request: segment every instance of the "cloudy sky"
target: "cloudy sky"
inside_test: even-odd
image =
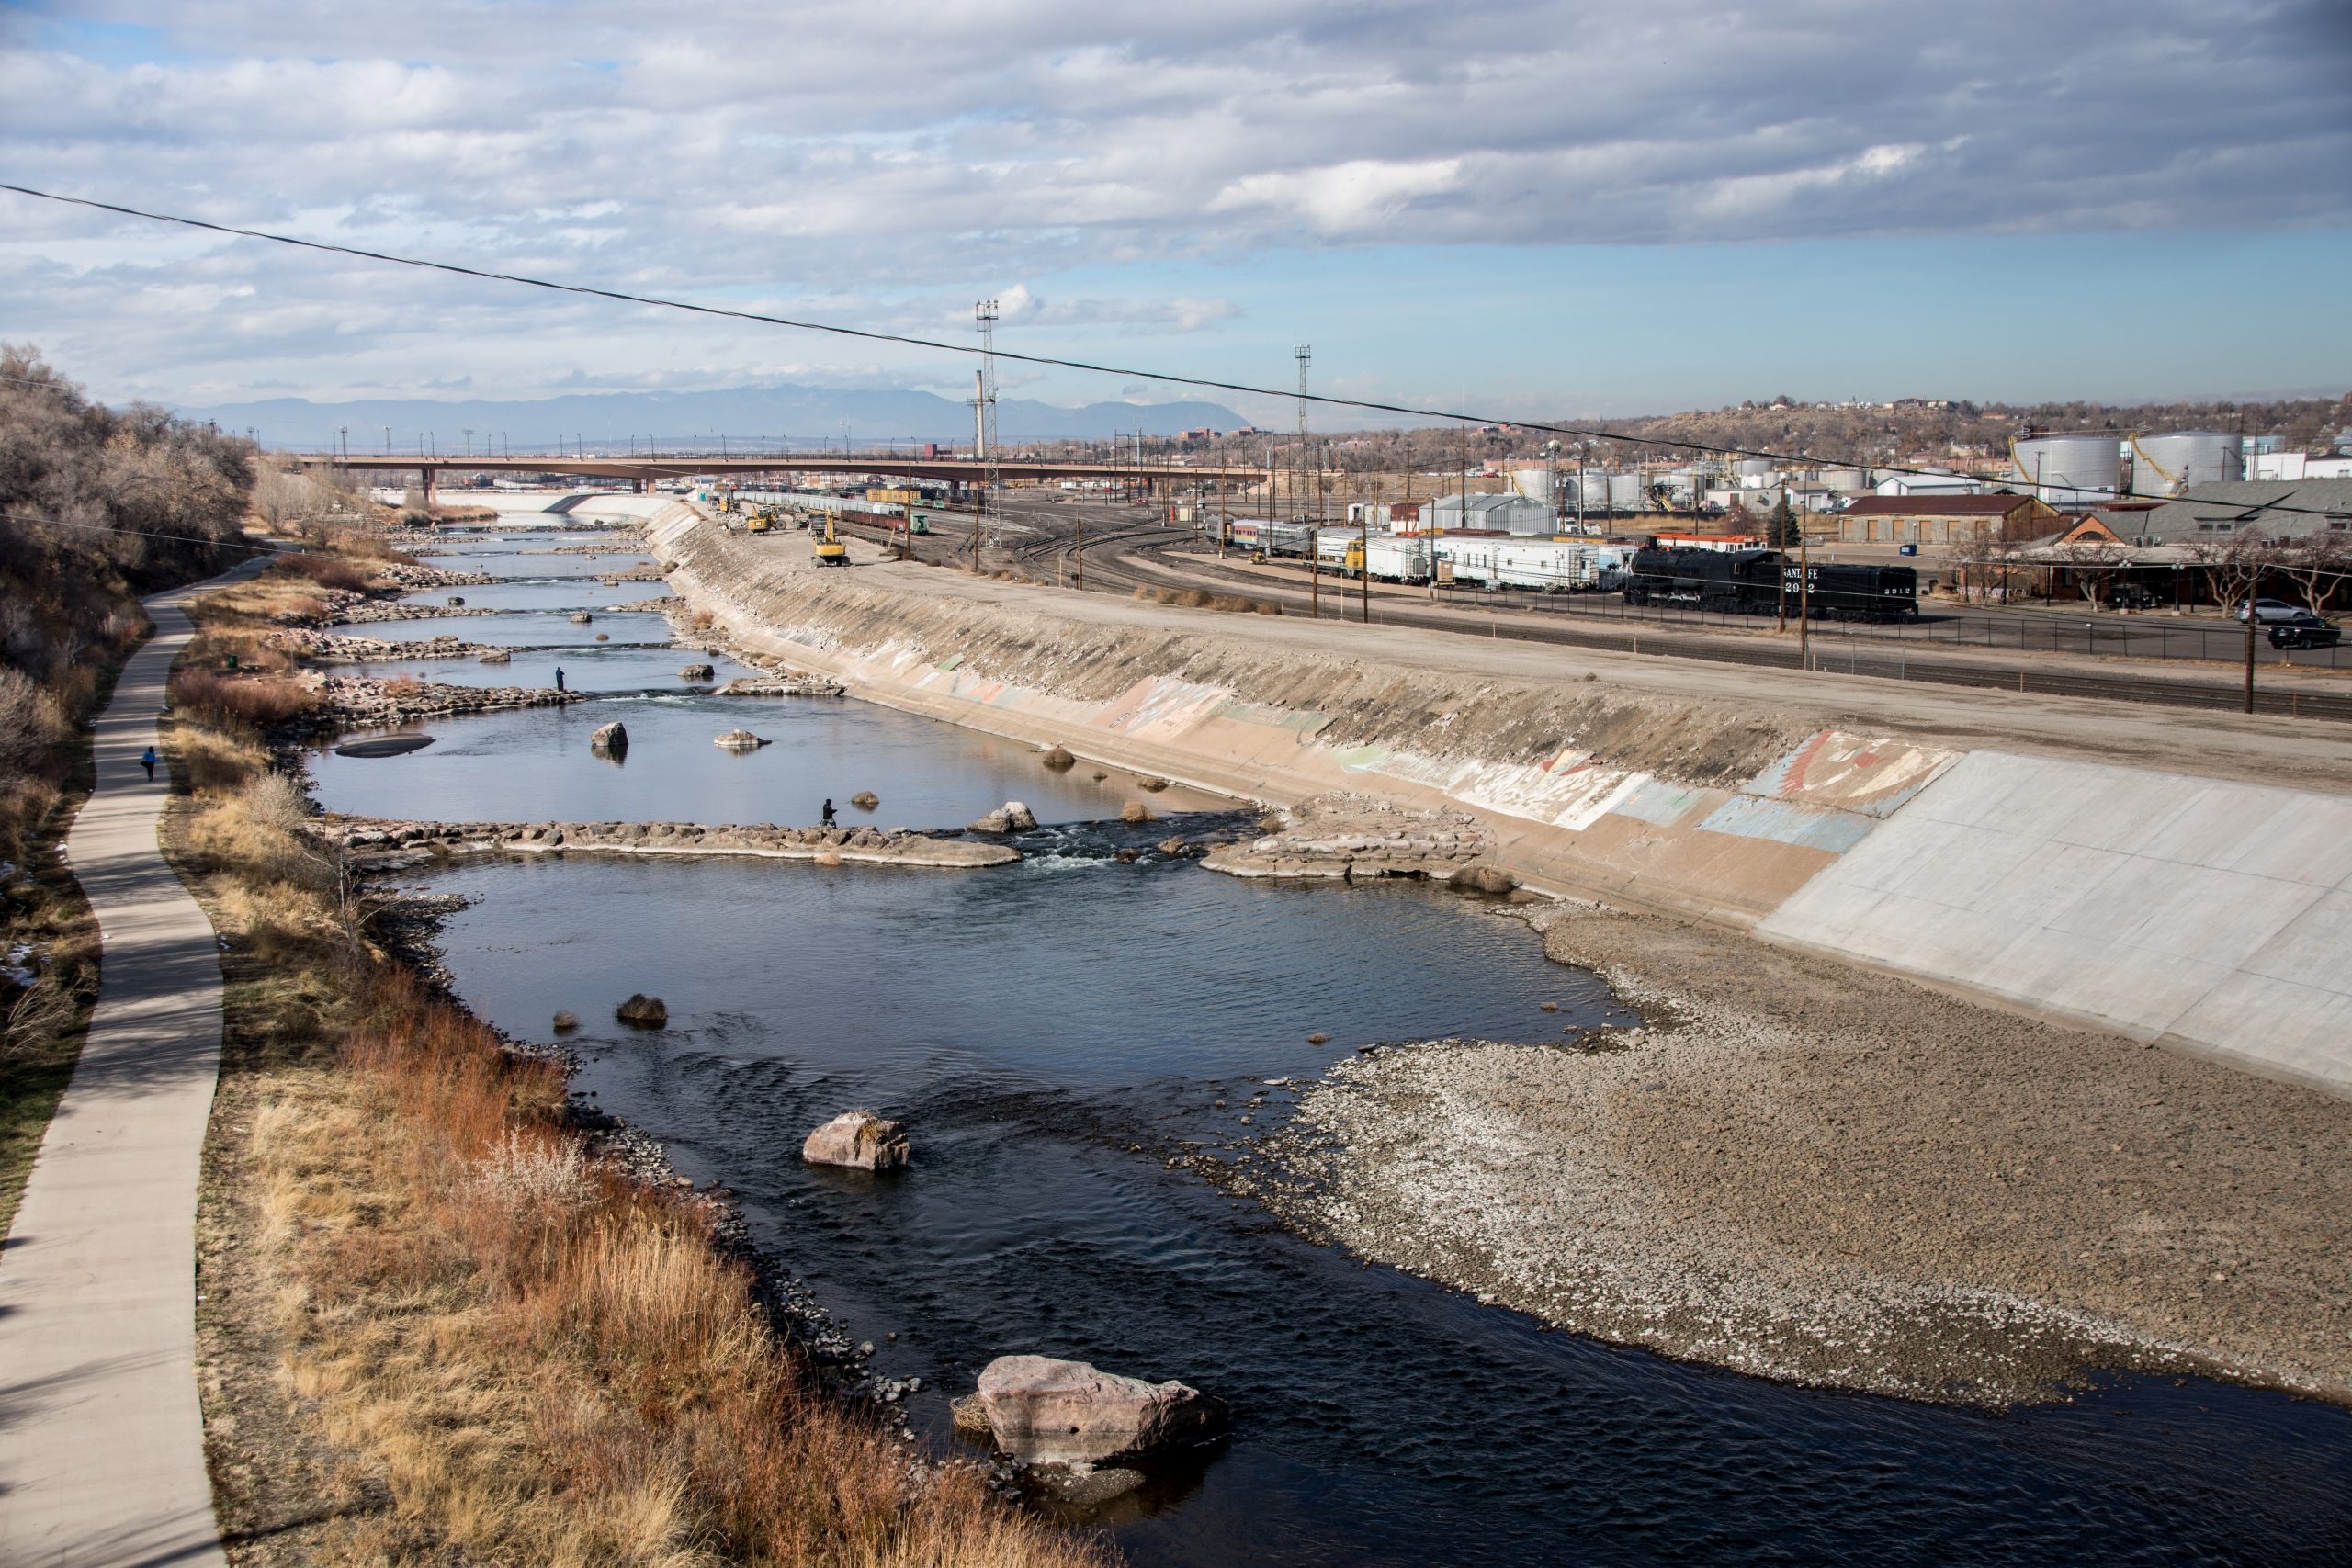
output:
[[[478,266],[937,336],[967,337],[976,297],[1001,299],[1003,345],[1281,386],[1295,342],[1312,342],[1319,389],[1519,413],[1625,412],[1772,397],[2255,395],[2352,385],[2352,6],[2208,0],[1782,0],[1748,9],[1657,0],[1467,4],[1272,0],[616,4],[609,0],[405,0],[394,6],[220,0],[76,5],[6,0],[0,25],[0,180]],[[944,356],[559,297],[164,229],[0,194],[0,338],[36,343],[100,395],[205,403],[274,396],[509,396],[776,380],[961,389],[970,368]],[[1006,391],[1062,400],[1183,395],[1128,379],[1007,372]]]

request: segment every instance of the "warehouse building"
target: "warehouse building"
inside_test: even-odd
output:
[[[2052,532],[2056,511],[2032,496],[2010,493],[1951,494],[1883,495],[1860,498],[1832,518],[1838,542],[1860,544],[1953,544],[1982,536],[2021,540]]]

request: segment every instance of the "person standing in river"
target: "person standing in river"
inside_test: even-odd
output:
[[[835,820],[836,811],[833,802],[828,797],[823,803],[821,813],[822,825],[827,828],[833,827]]]

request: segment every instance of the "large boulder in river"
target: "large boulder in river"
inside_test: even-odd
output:
[[[1037,1463],[1088,1464],[1208,1438],[1224,1428],[1226,1415],[1222,1403],[1176,1381],[1156,1382],[1101,1371],[1087,1363],[1028,1355],[1000,1357],[979,1373],[977,1401],[996,1443],[1010,1455]]]
[[[1450,886],[1459,891],[1493,895],[1508,895],[1520,886],[1517,878],[1501,867],[1487,862],[1477,862],[1458,869],[1450,879]]]
[[[591,738],[592,750],[607,755],[618,755],[627,751],[628,745],[628,738],[624,725],[617,720],[599,728],[593,732]]]
[[[802,1156],[806,1162],[879,1171],[907,1165],[910,1152],[909,1141],[901,1124],[864,1110],[842,1112],[811,1133],[804,1142]]]
[[[996,834],[1026,831],[1036,828],[1037,822],[1033,812],[1021,802],[1010,801],[970,824],[967,830],[972,832]]]
[[[681,667],[678,671],[680,678],[691,681],[709,681],[715,679],[715,667],[708,663],[695,663]]]
[[[658,1029],[666,1027],[667,1018],[666,1005],[662,998],[648,996],[642,993],[635,993],[616,1007],[616,1016],[618,1021],[639,1028]]]
[[[770,743],[748,729],[739,728],[721,734],[715,738],[714,743],[720,748],[736,751],[750,751]]]

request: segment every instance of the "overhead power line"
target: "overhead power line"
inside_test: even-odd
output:
[[[982,355],[978,345],[886,331],[807,320],[554,280],[362,248],[165,213],[0,182],[0,191],[141,220],[364,260],[621,303],[967,355]],[[1445,422],[1493,425],[1583,439],[1618,441],[1715,456],[1751,457],[1775,462],[1862,468],[1920,477],[1949,478],[1943,471],[1872,461],[1632,434],[1626,433],[1283,389],[997,348],[994,357],[1045,367],[1156,381],[1163,384]],[[2277,505],[2260,509],[2334,516],[2326,510]],[[2177,498],[2128,491],[2117,499],[2170,501]]]

